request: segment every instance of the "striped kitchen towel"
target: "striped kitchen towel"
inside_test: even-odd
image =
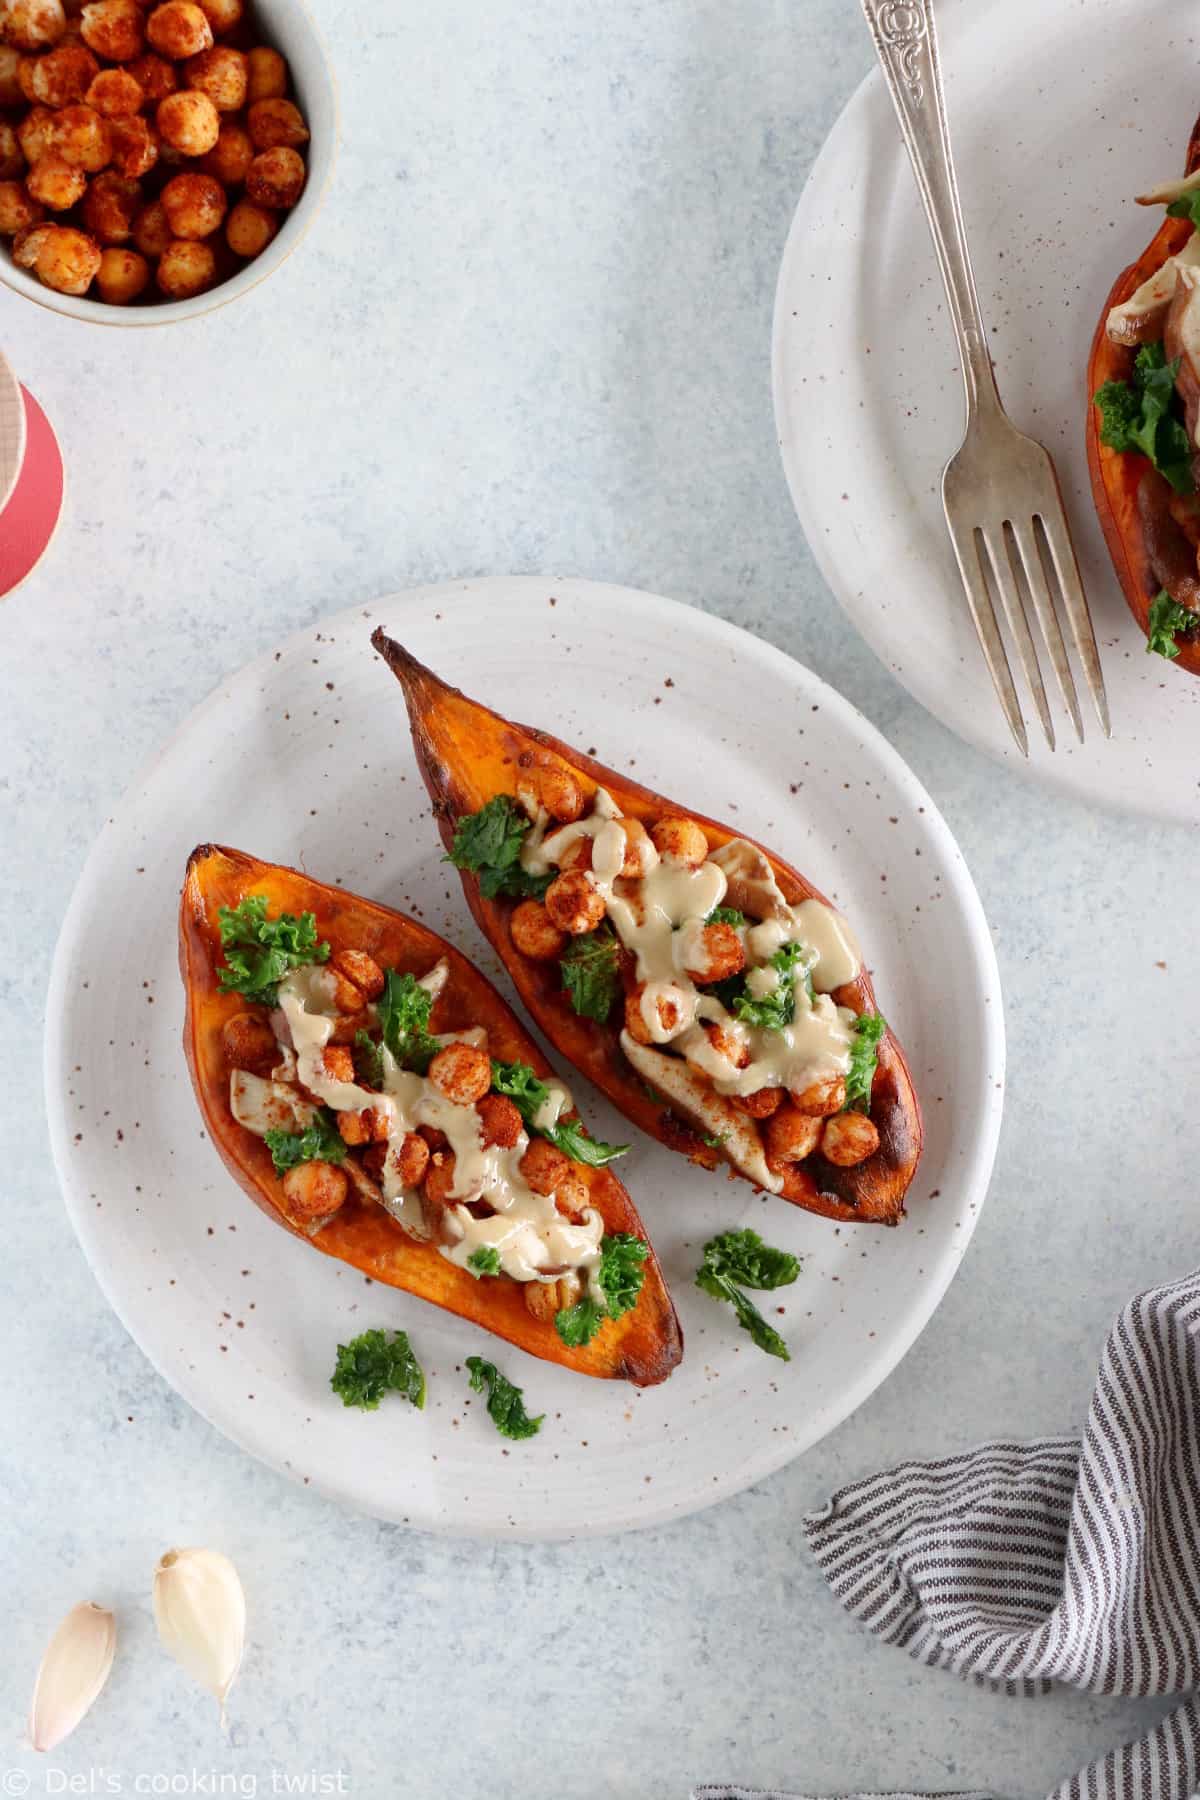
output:
[[[1123,1310],[1107,1339],[1083,1438],[992,1443],[964,1456],[902,1466],[847,1488],[804,1523],[810,1545],[838,1600],[873,1633],[924,1663],[1019,1693],[1037,1693],[1061,1682],[1095,1693],[1129,1696],[1188,1694],[1200,1688],[1200,1277],[1200,1270],[1181,1281],[1140,1294]],[[1193,1698],[1170,1713],[1142,1740],[1124,1746],[1060,1784],[1052,1800],[1186,1800],[1200,1789],[1200,1698]],[[695,1790],[694,1800],[748,1800],[750,1789],[716,1785]]]

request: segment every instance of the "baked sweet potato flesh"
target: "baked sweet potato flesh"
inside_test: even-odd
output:
[[[599,787],[608,791],[624,815],[650,825],[667,813],[685,814],[703,826],[712,850],[744,835],[639,785],[542,731],[515,724],[451,688],[379,629],[371,639],[404,690],[418,763],[430,794],[443,843],[450,848],[457,820],[499,794],[514,794],[522,772],[541,765],[568,765],[589,799]],[[514,949],[509,930],[512,901],[483,899],[474,876],[463,874],[464,893],[475,918],[501,957],[532,1017],[557,1050],[592,1081],[643,1131],[710,1170],[724,1159],[696,1128],[651,1096],[621,1049],[618,1021],[600,1025],[575,1013],[561,988],[558,964],[532,961]],[[922,1146],[922,1120],[902,1048],[890,1031],[880,1044],[869,1113],[881,1136],[879,1151],[857,1167],[836,1167],[818,1154],[788,1171],[781,1197],[827,1217],[854,1222],[896,1224],[904,1214],[904,1198],[916,1170]],[[825,898],[798,872],[761,845],[787,903]],[[866,971],[834,993],[834,1000],[860,1014],[878,1011],[870,978]]]
[[[1141,257],[1119,275],[1106,300],[1093,339],[1088,366],[1088,420],[1086,441],[1090,480],[1099,521],[1126,601],[1143,634],[1148,636],[1150,605],[1165,583],[1152,565],[1151,548],[1155,519],[1168,539],[1156,547],[1154,559],[1160,571],[1175,549],[1188,545],[1181,532],[1163,517],[1170,490],[1148,459],[1138,454],[1113,450],[1100,441],[1101,417],[1092,397],[1107,380],[1129,381],[1137,347],[1115,344],[1107,336],[1106,325],[1110,309],[1123,303],[1189,240],[1193,228],[1188,220],[1167,218]],[[1180,640],[1180,652],[1175,665],[1200,675],[1200,641]],[[1189,141],[1185,175],[1200,167],[1200,119]],[[1194,550],[1189,557],[1192,575],[1197,571]]]
[[[229,1105],[229,1071],[222,1045],[222,1027],[247,1004],[239,994],[219,992],[218,977],[222,959],[218,912],[251,894],[267,896],[269,912],[315,913],[319,935],[338,950],[363,950],[384,967],[423,977],[441,957],[449,962],[450,976],[432,1011],[431,1028],[437,1034],[485,1026],[492,1056],[527,1063],[544,1079],[553,1071],[493,986],[454,948],[413,919],[286,869],[213,844],[195,849],[188,863],[180,911],[180,963],[186,998],[184,1049],[207,1130],[234,1179],[269,1216],[323,1253],[351,1265],[378,1282],[405,1290],[474,1322],[538,1357],[590,1375],[648,1385],[664,1380],[682,1357],[682,1337],[675,1311],[652,1250],[636,1307],[619,1319],[607,1321],[588,1347],[568,1349],[552,1324],[535,1320],[525,1305],[522,1284],[505,1279],[477,1279],[442,1256],[434,1245],[417,1242],[377,1203],[351,1193],[342,1208],[311,1238],[287,1218],[281,1186],[264,1140],[236,1123]],[[630,1197],[611,1169],[574,1165],[608,1231],[646,1236]]]

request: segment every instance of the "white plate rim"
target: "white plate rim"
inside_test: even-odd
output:
[[[955,894],[982,990],[995,994],[996,1004],[979,1008],[982,1044],[970,1111],[977,1125],[960,1163],[962,1192],[974,1197],[960,1228],[942,1248],[894,1330],[824,1411],[746,1464],[722,1474],[683,1504],[667,1501],[616,1515],[603,1525],[462,1526],[435,1518],[414,1520],[412,1505],[389,1514],[366,1509],[350,1484],[322,1474],[304,1478],[305,1484],[354,1511],[454,1539],[515,1542],[566,1541],[658,1526],[700,1511],[757,1484],[805,1453],[851,1416],[899,1365],[937,1310],[963,1260],[986,1199],[1002,1122],[1006,1053],[1000,973],[983,906],[959,847],[936,804],[899,753],[864,715],[822,678],[759,636],[687,603],[618,585],[570,578],[571,587],[603,598],[635,599],[641,614],[655,613],[669,628],[704,633],[770,665],[862,737],[863,744],[923,811],[923,824],[944,854],[945,884]],[[156,1371],[202,1418],[243,1450],[296,1483],[300,1478],[291,1463],[254,1433],[227,1421],[200,1380],[192,1381],[186,1369],[168,1368],[117,1291],[93,1212],[71,1169],[67,1107],[55,1087],[63,1063],[68,970],[87,916],[112,829],[134,795],[203,717],[221,708],[234,686],[256,682],[283,654],[311,642],[315,630],[334,636],[342,626],[361,625],[364,608],[392,630],[401,606],[447,605],[493,583],[543,594],[562,584],[562,577],[490,576],[393,591],[316,618],[249,660],[218,684],[143,763],[105,819],[80,872],[59,932],[47,992],[43,1077],[50,1146],[66,1210],[96,1281],[122,1325]]]

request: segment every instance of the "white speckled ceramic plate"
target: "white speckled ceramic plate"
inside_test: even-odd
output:
[[[929,1318],[964,1253],[987,1188],[1001,1112],[1004,1052],[998,974],[979,900],[947,827],[896,753],[844,700],[773,648],[705,614],[646,594],[581,582],[497,579],[418,591],[340,614],[244,668],[203,704],[128,793],[94,847],[63,928],[48,1005],[47,1092],[56,1159],[75,1227],[111,1302],[164,1377],[221,1429],[263,1459],[367,1512],[429,1529],[475,1536],[562,1537],[657,1522],[703,1506],[764,1476],[832,1429],[892,1370]],[[621,1169],[660,1252],[684,1322],[686,1359],[665,1386],[644,1392],[570,1375],[316,1254],[275,1227],[233,1184],[204,1136],[180,1047],[182,1004],[174,939],[184,861],[195,842],[221,840],[419,914],[506,985],[439,852],[396,684],[367,642],[377,623],[479,698],[588,747],[714,816],[732,815],[803,868],[854,918],[924,1101],[928,1147],[899,1230],[837,1228],[639,1141]],[[787,1366],[756,1351],[725,1309],[691,1286],[701,1243],[716,1230],[749,1223],[806,1257],[800,1281],[775,1296],[794,1359]],[[344,1410],[328,1387],[337,1342],[371,1325],[407,1327],[430,1376],[423,1415],[396,1401],[372,1416]],[[548,1421],[536,1441],[507,1446],[469,1395],[461,1364],[470,1352],[491,1353]],[[579,1082],[583,1112],[603,1138],[622,1139],[621,1119]]]
[[[879,74],[869,76],[846,107],[817,160],[795,215],[780,275],[774,328],[774,390],[778,432],[795,506],[823,573],[853,622],[900,682],[950,729],[1010,765],[1025,768],[1081,798],[1172,819],[1200,820],[1200,681],[1151,655],[1124,603],[1094,514],[1084,452],[1086,363],[1092,333],[1113,279],[1149,242],[1159,217],[1133,204],[1132,195],[1180,170],[1200,99],[1193,17],[1167,0],[1013,0],[991,7],[952,0],[938,8],[947,98],[967,227],[1001,392],[1017,425],[1047,443],[1062,480],[1102,654],[1115,738],[1104,741],[1079,680],[1089,739],[1081,748],[1060,705],[1057,752],[1048,752],[1029,703],[1031,759],[1026,766],[1008,734],[967,613],[940,506],[940,474],[962,433],[962,386],[940,276],[891,106]]]

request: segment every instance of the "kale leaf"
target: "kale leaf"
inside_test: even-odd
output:
[[[535,1118],[549,1098],[550,1090],[529,1065],[517,1062],[505,1063],[492,1060],[492,1090],[513,1100],[527,1129],[554,1143],[576,1162],[599,1167],[628,1152],[629,1145],[611,1145],[590,1138],[579,1119],[561,1120],[549,1125],[538,1125]]]
[[[536,1436],[546,1415],[529,1418],[525,1408],[522,1390],[507,1380],[494,1364],[475,1355],[466,1358],[466,1366],[471,1374],[470,1386],[473,1391],[481,1393],[487,1388],[487,1410],[500,1434],[512,1440],[521,1440]]]
[[[569,1347],[581,1347],[589,1344],[607,1318],[617,1319],[635,1307],[645,1279],[644,1265],[649,1252],[646,1242],[629,1233],[615,1233],[604,1237],[601,1244],[601,1259],[596,1279],[606,1299],[603,1307],[589,1296],[556,1314],[556,1328],[562,1341]]]
[[[428,1028],[433,1002],[431,993],[410,973],[400,974],[390,968],[385,975],[385,987],[376,1004],[383,1042],[401,1067],[423,1074],[439,1047],[436,1039],[430,1036]]]
[[[553,878],[551,874],[531,875],[520,866],[520,855],[530,822],[510,796],[497,794],[475,813],[459,819],[448,859],[458,868],[478,875],[481,895],[489,900],[499,897],[542,897]]]
[[[853,1026],[854,1038],[850,1053],[850,1064],[846,1079],[846,1097],[843,1109],[869,1113],[872,1084],[877,1064],[877,1047],[888,1029],[882,1015],[863,1015],[856,1019]]]
[[[406,1332],[397,1330],[391,1337],[383,1330],[371,1329],[359,1335],[348,1344],[338,1346],[335,1371],[331,1379],[331,1388],[342,1397],[344,1405],[376,1410],[386,1392],[397,1391],[419,1410],[424,1408],[426,1393],[425,1376],[412,1350]]]
[[[696,1285],[712,1297],[732,1304],[739,1323],[749,1334],[756,1345],[767,1353],[786,1361],[791,1360],[787,1344],[778,1331],[770,1325],[744,1293],[738,1283],[755,1288],[775,1288],[792,1283],[800,1271],[795,1256],[764,1244],[758,1234],[749,1229],[721,1234],[705,1244],[701,1266],[696,1277]]]
[[[1143,345],[1135,359],[1132,382],[1108,381],[1093,396],[1102,416],[1101,441],[1109,448],[1123,452],[1136,451],[1148,457],[1177,492],[1187,495],[1195,491],[1192,463],[1193,448],[1179,410],[1175,389],[1181,359],[1166,360],[1161,341]]]
[[[337,1129],[333,1114],[327,1108],[320,1108],[312,1121],[301,1133],[269,1129],[265,1134],[265,1141],[272,1157],[276,1173],[281,1175],[302,1163],[318,1160],[340,1165],[346,1154],[346,1146]]]
[[[562,983],[576,1014],[604,1024],[607,1020],[620,991],[618,939],[605,923],[595,931],[574,937],[560,961]]]
[[[1174,659],[1180,654],[1181,646],[1177,640],[1180,635],[1190,642],[1200,624],[1200,615],[1178,604],[1164,588],[1152,601],[1149,610],[1147,653],[1156,653],[1168,659]]]
[[[278,983],[293,969],[311,963],[322,963],[329,959],[330,945],[317,940],[315,914],[308,912],[298,916],[284,912],[271,921],[267,917],[268,900],[265,895],[246,896],[236,908],[219,908],[219,928],[226,966],[219,970],[219,990],[240,992],[250,1001],[273,1007],[278,1003]]]
[[[499,1250],[493,1246],[481,1246],[475,1250],[467,1260],[467,1267],[475,1276],[498,1276],[501,1272],[501,1258]]]

